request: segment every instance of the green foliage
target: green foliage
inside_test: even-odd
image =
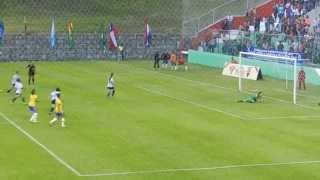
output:
[[[23,32],[23,17],[26,17],[29,23],[30,32],[48,32],[51,17],[56,17],[57,27],[57,31],[61,32],[65,32],[65,28],[67,19],[73,19],[76,32],[95,32],[100,19],[103,18],[106,23],[112,22],[119,27],[125,32],[143,32],[144,17],[149,17],[149,21],[155,31],[162,32],[175,32],[180,31],[182,20],[182,4],[180,0],[175,1],[169,0],[114,0],[40,0],[29,0],[25,1],[19,0],[2,0],[0,3],[0,15],[4,20],[6,24],[8,32]]]

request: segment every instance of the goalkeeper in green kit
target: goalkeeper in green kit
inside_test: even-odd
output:
[[[239,100],[238,102],[241,103],[253,103],[262,102],[262,95],[263,95],[262,91],[259,91],[256,95],[250,96],[244,99]]]

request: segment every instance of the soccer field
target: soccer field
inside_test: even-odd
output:
[[[130,61],[122,63],[103,61],[67,62],[37,62],[36,90],[39,97],[38,109],[40,122],[36,124],[29,123],[30,114],[27,107],[19,100],[14,104],[10,102],[13,94],[0,93],[0,180],[25,180],[29,179],[54,180],[58,179],[83,180],[107,180],[111,179],[138,180],[188,179],[259,180],[281,179],[300,180],[318,179],[320,175],[320,126],[319,87],[310,87],[308,93],[299,94],[298,105],[293,105],[291,91],[281,88],[284,82],[267,78],[265,80],[245,82],[246,88],[264,90],[264,103],[250,104],[237,103],[238,99],[247,96],[248,92],[238,93],[237,88],[237,79],[221,76],[221,70],[195,65],[189,65],[189,71],[153,70],[151,61]],[[67,128],[58,126],[50,127],[49,122],[53,117],[48,114],[50,106],[49,93],[57,87],[61,87]],[[28,99],[32,87],[26,85],[26,63],[0,63],[0,89],[4,90],[9,87],[12,73],[19,70],[26,88],[25,95]],[[110,72],[115,72],[116,96],[112,98],[107,98],[105,89],[106,79]]]

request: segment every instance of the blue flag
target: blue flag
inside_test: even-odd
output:
[[[1,46],[4,36],[4,32],[5,28],[4,30],[4,25],[2,21],[0,19],[0,44]]]
[[[54,17],[52,20],[52,23],[50,35],[50,47],[52,48],[56,48],[57,42],[56,35],[55,24]]]

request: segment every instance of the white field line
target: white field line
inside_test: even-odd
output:
[[[239,119],[244,120],[248,119],[247,118],[237,115],[233,113],[227,112],[220,109],[211,107],[201,104],[186,100],[187,99],[180,98],[173,96],[168,95],[160,92],[149,89],[148,88],[135,86],[135,87],[143,90],[150,93],[162,96],[173,99],[177,101],[179,101],[196,106],[207,110],[218,112],[225,115]]]
[[[320,161],[291,161],[293,162],[288,162],[268,163],[247,164],[230,165],[220,166],[207,167],[201,168],[189,168],[169,169],[148,170],[134,171],[113,172],[107,173],[87,174],[83,174],[79,176],[83,176],[90,177],[107,176],[115,176],[141,174],[150,174],[171,173],[184,173],[188,172],[207,171],[222,170],[229,169],[250,168],[261,168],[265,167],[286,166],[300,165],[313,164],[320,164]]]
[[[21,132],[24,135],[33,142],[39,146],[55,159],[61,164],[64,166],[76,175],[79,176],[81,176],[81,173],[74,168],[61,158],[48,148],[37,140],[37,139],[33,137],[33,136],[23,129],[13,121],[10,119],[5,115],[1,112],[0,111],[0,116],[5,120],[11,125]]]
[[[311,106],[299,104],[295,104],[295,106],[298,106],[303,108],[312,110],[319,111],[319,108],[316,108]],[[294,104],[292,102],[284,100],[277,98],[276,98],[269,96],[265,96],[266,95],[262,96],[276,101],[277,101],[285,103],[287,103]]]
[[[199,107],[203,108],[207,110],[218,112],[223,114],[229,116],[243,120],[253,119],[254,120],[259,120],[278,119],[293,119],[312,118],[320,118],[320,115],[308,116],[299,115],[295,116],[284,116],[266,117],[259,117],[255,118],[255,117],[250,118],[242,117],[242,116],[227,112],[217,108],[214,108],[201,104],[186,100],[185,99],[167,95],[158,91],[156,91],[143,87],[136,87],[138,88],[153,94],[164,96],[179,101],[193,105]]]
[[[218,85],[212,84],[211,83],[194,80],[188,79],[189,78],[184,78],[169,74],[162,73],[162,72],[153,71],[143,68],[135,67],[128,65],[130,64],[125,64],[129,69],[142,70],[146,72],[149,72],[163,75],[164,76],[171,77],[177,79],[183,80],[189,82],[191,82],[203,85],[205,86],[214,87],[231,91],[236,92],[235,89]],[[265,96],[264,94],[264,97],[280,102],[291,104],[293,103],[290,101],[283,100],[278,98],[276,98],[269,96]],[[318,108],[315,108],[310,106],[298,104],[296,104],[296,105],[306,109],[310,109],[318,111]],[[253,93],[247,92],[243,92],[247,94],[251,94]],[[141,73],[141,71],[140,71],[136,71],[134,72]]]
[[[316,99],[320,99],[320,97],[308,95],[303,94],[299,93],[301,94],[297,93],[297,96],[305,97],[310,98]],[[292,94],[290,95],[294,94],[290,91],[283,90],[279,89],[274,89],[275,91],[282,92],[288,94]]]
[[[182,80],[190,82],[196,83],[207,86],[212,87],[214,87],[231,91],[235,92],[235,89],[222,86],[218,85],[212,84],[205,82],[194,80],[193,80],[186,78],[175,76],[176,75],[167,74],[160,72],[148,70],[144,68],[138,68],[130,66],[134,69],[145,70],[143,71],[151,72],[163,75],[164,76],[172,77],[173,78]],[[270,96],[266,96],[264,95],[265,98],[267,98],[280,102],[291,104],[293,104],[293,102],[276,98]],[[310,109],[318,111],[320,109],[312,107],[307,105],[297,104],[296,105],[306,109]],[[251,94],[253,93],[243,91],[247,94]],[[137,70],[136,72],[138,72]]]
[[[257,120],[261,120],[276,119],[306,119],[310,118],[311,119],[316,119],[314,118],[320,119],[320,118],[319,114],[317,117],[316,115],[314,116],[310,115],[310,116],[305,115],[307,116],[302,116],[296,115],[298,116],[280,116],[270,117],[266,117],[254,118]]]

